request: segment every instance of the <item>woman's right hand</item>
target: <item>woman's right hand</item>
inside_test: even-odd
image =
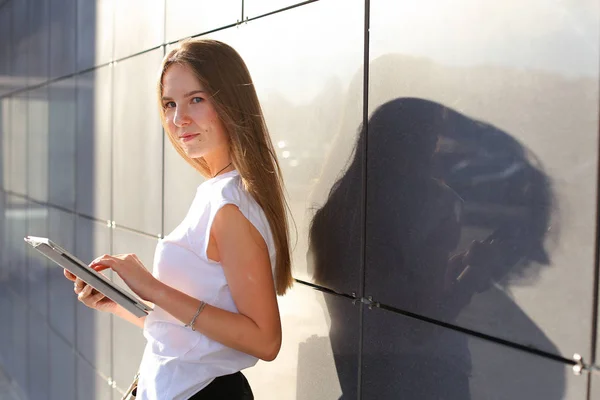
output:
[[[78,300],[88,307],[100,311],[113,313],[117,309],[117,304],[112,300],[107,297],[65,269],[64,274],[66,278],[74,282],[74,291],[78,296]]]

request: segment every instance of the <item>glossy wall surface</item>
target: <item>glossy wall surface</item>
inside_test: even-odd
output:
[[[179,157],[163,134],[156,106],[155,81],[162,56],[176,41],[191,36],[214,38],[232,45],[248,64],[282,168],[295,227],[292,231],[295,287],[278,301],[285,335],[278,359],[244,370],[257,399],[596,399],[600,392],[597,335],[599,329],[597,240],[600,56],[600,7],[595,0],[548,1],[324,0],[314,1],[230,0],[220,1],[164,0],[0,0],[0,366],[27,399],[119,399],[137,370],[145,342],[140,329],[112,316],[95,312],[78,303],[61,270],[42,259],[22,242],[25,235],[48,236],[86,262],[104,253],[136,253],[150,270],[157,239],[169,233],[183,219],[202,178]],[[574,374],[574,353],[583,357],[583,373]]]

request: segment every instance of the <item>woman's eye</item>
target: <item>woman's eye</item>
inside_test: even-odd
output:
[[[175,107],[175,103],[173,102],[168,102],[164,104],[164,108],[173,108]]]
[[[200,97],[195,97],[192,99],[192,103],[199,103],[203,101],[204,100]]]

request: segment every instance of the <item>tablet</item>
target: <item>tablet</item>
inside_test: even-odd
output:
[[[143,301],[108,279],[102,274],[96,271],[59,246],[54,243],[48,238],[28,236],[23,239],[33,247],[49,259],[63,268],[67,270],[133,314],[138,317],[146,316],[153,309],[146,305]]]

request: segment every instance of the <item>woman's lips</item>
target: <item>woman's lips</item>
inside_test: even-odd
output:
[[[180,137],[180,138],[183,142],[187,142],[191,140],[192,140],[198,136],[200,135],[198,134],[187,134]]]

